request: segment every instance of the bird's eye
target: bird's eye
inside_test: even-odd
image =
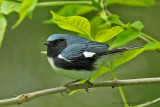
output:
[[[58,45],[62,44],[61,43],[61,40],[57,40],[56,43]]]

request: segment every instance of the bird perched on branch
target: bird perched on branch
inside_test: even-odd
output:
[[[93,41],[77,36],[65,34],[52,34],[48,39],[46,43],[43,44],[46,45],[47,45],[47,54],[49,62],[54,70],[56,72],[63,76],[77,80],[87,80],[94,75],[105,62],[106,59],[108,55],[116,53],[122,52],[133,49],[140,48],[142,47],[140,46],[128,47],[118,48],[110,50],[108,50],[109,46],[109,45]]]

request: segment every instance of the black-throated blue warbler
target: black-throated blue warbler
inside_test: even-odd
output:
[[[112,49],[113,50],[108,50],[109,46],[109,45],[93,41],[77,36],[65,34],[52,34],[48,39],[46,43],[43,44],[46,45],[47,45],[47,53],[48,59],[54,71],[66,77],[71,78],[77,80],[87,80],[93,76],[99,70],[100,66],[102,66],[108,55],[129,50],[139,48],[141,48],[141,46],[128,47]]]

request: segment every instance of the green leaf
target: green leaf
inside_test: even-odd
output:
[[[21,23],[28,13],[32,12],[36,6],[38,0],[24,0],[22,4],[21,5],[19,14],[19,18],[17,22],[12,26],[13,29],[19,25]]]
[[[130,21],[129,23],[122,25],[122,28],[126,29],[130,29],[131,27]]]
[[[47,51],[41,51],[42,54],[47,54]]]
[[[62,16],[69,16],[78,15],[82,15],[87,13],[95,9],[94,7],[82,5],[68,5],[63,7],[56,13]]]
[[[38,0],[34,0],[28,12],[27,16],[31,19],[33,14],[34,9],[35,10]]]
[[[0,15],[0,47],[1,49],[3,39],[4,37],[5,29],[6,31],[7,22],[5,18],[1,13]]]
[[[81,89],[76,89],[78,90],[73,90],[70,94],[69,92],[69,96],[70,96],[77,92],[83,90]]]
[[[139,49],[130,50],[125,52],[124,52],[122,56],[118,58],[113,61],[113,68],[115,68],[122,64],[123,64],[129,61],[138,55],[143,52],[143,48]]]
[[[131,29],[127,29],[129,30],[126,30],[117,35],[117,37],[114,41],[112,45],[111,45],[109,49],[112,49],[117,47],[122,46],[135,39],[138,37],[139,37],[140,33],[139,31]]]
[[[108,0],[110,1],[106,3],[108,3],[108,5],[113,4],[118,4],[132,6],[140,6],[144,7],[142,6],[146,7],[155,5],[155,0]]]
[[[98,32],[95,38],[95,41],[102,42],[103,43],[111,39],[117,35],[124,30],[119,26],[115,26],[111,28],[106,30],[102,30]]]
[[[99,71],[90,78],[90,80],[91,82],[96,79],[96,78],[109,71],[109,68],[105,66],[102,66]]]
[[[87,13],[90,12],[96,8],[94,7],[82,5],[69,5],[62,7],[58,12],[57,10],[57,14],[63,16],[69,16],[82,15]],[[45,24],[53,23],[53,19],[51,18],[52,19],[45,20],[44,23]]]
[[[51,19],[44,20],[43,23],[44,24],[54,24],[53,19],[54,18],[49,18]]]
[[[107,16],[105,10],[103,10],[99,12],[100,17],[104,20],[106,21],[107,20]]]
[[[53,21],[60,27],[66,30],[68,30],[73,31],[84,35],[82,36],[89,39],[92,39],[93,41],[93,39],[90,34],[90,31],[91,29],[89,21],[85,18],[80,16],[76,16],[66,17],[61,16],[57,14],[52,11],[51,12],[53,16]]]
[[[110,15],[108,17],[109,22],[113,23],[117,23],[119,19],[119,16],[114,14]]]
[[[103,20],[101,17],[97,16],[95,17],[92,19],[91,18],[91,22],[90,20],[92,30],[91,33],[93,36],[97,36],[96,35],[100,30],[104,30],[109,28],[110,26],[110,22]]]
[[[1,7],[1,11],[0,12],[6,15],[11,14],[9,13],[15,12],[19,13],[20,9],[20,3],[19,3],[12,1],[4,1],[3,3],[2,1]]]
[[[152,43],[147,43],[144,47],[143,49],[146,50],[155,50],[159,48],[160,48],[160,43],[158,42],[159,43],[155,42],[157,43],[154,42],[150,42]]]
[[[131,26],[137,30],[141,31],[144,26],[142,22],[141,21],[137,21],[131,24]]]

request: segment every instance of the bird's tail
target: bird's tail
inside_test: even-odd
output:
[[[135,49],[143,48],[143,46],[131,46],[133,47],[128,47],[116,48],[109,51],[108,54],[112,54],[126,51],[130,50]]]

